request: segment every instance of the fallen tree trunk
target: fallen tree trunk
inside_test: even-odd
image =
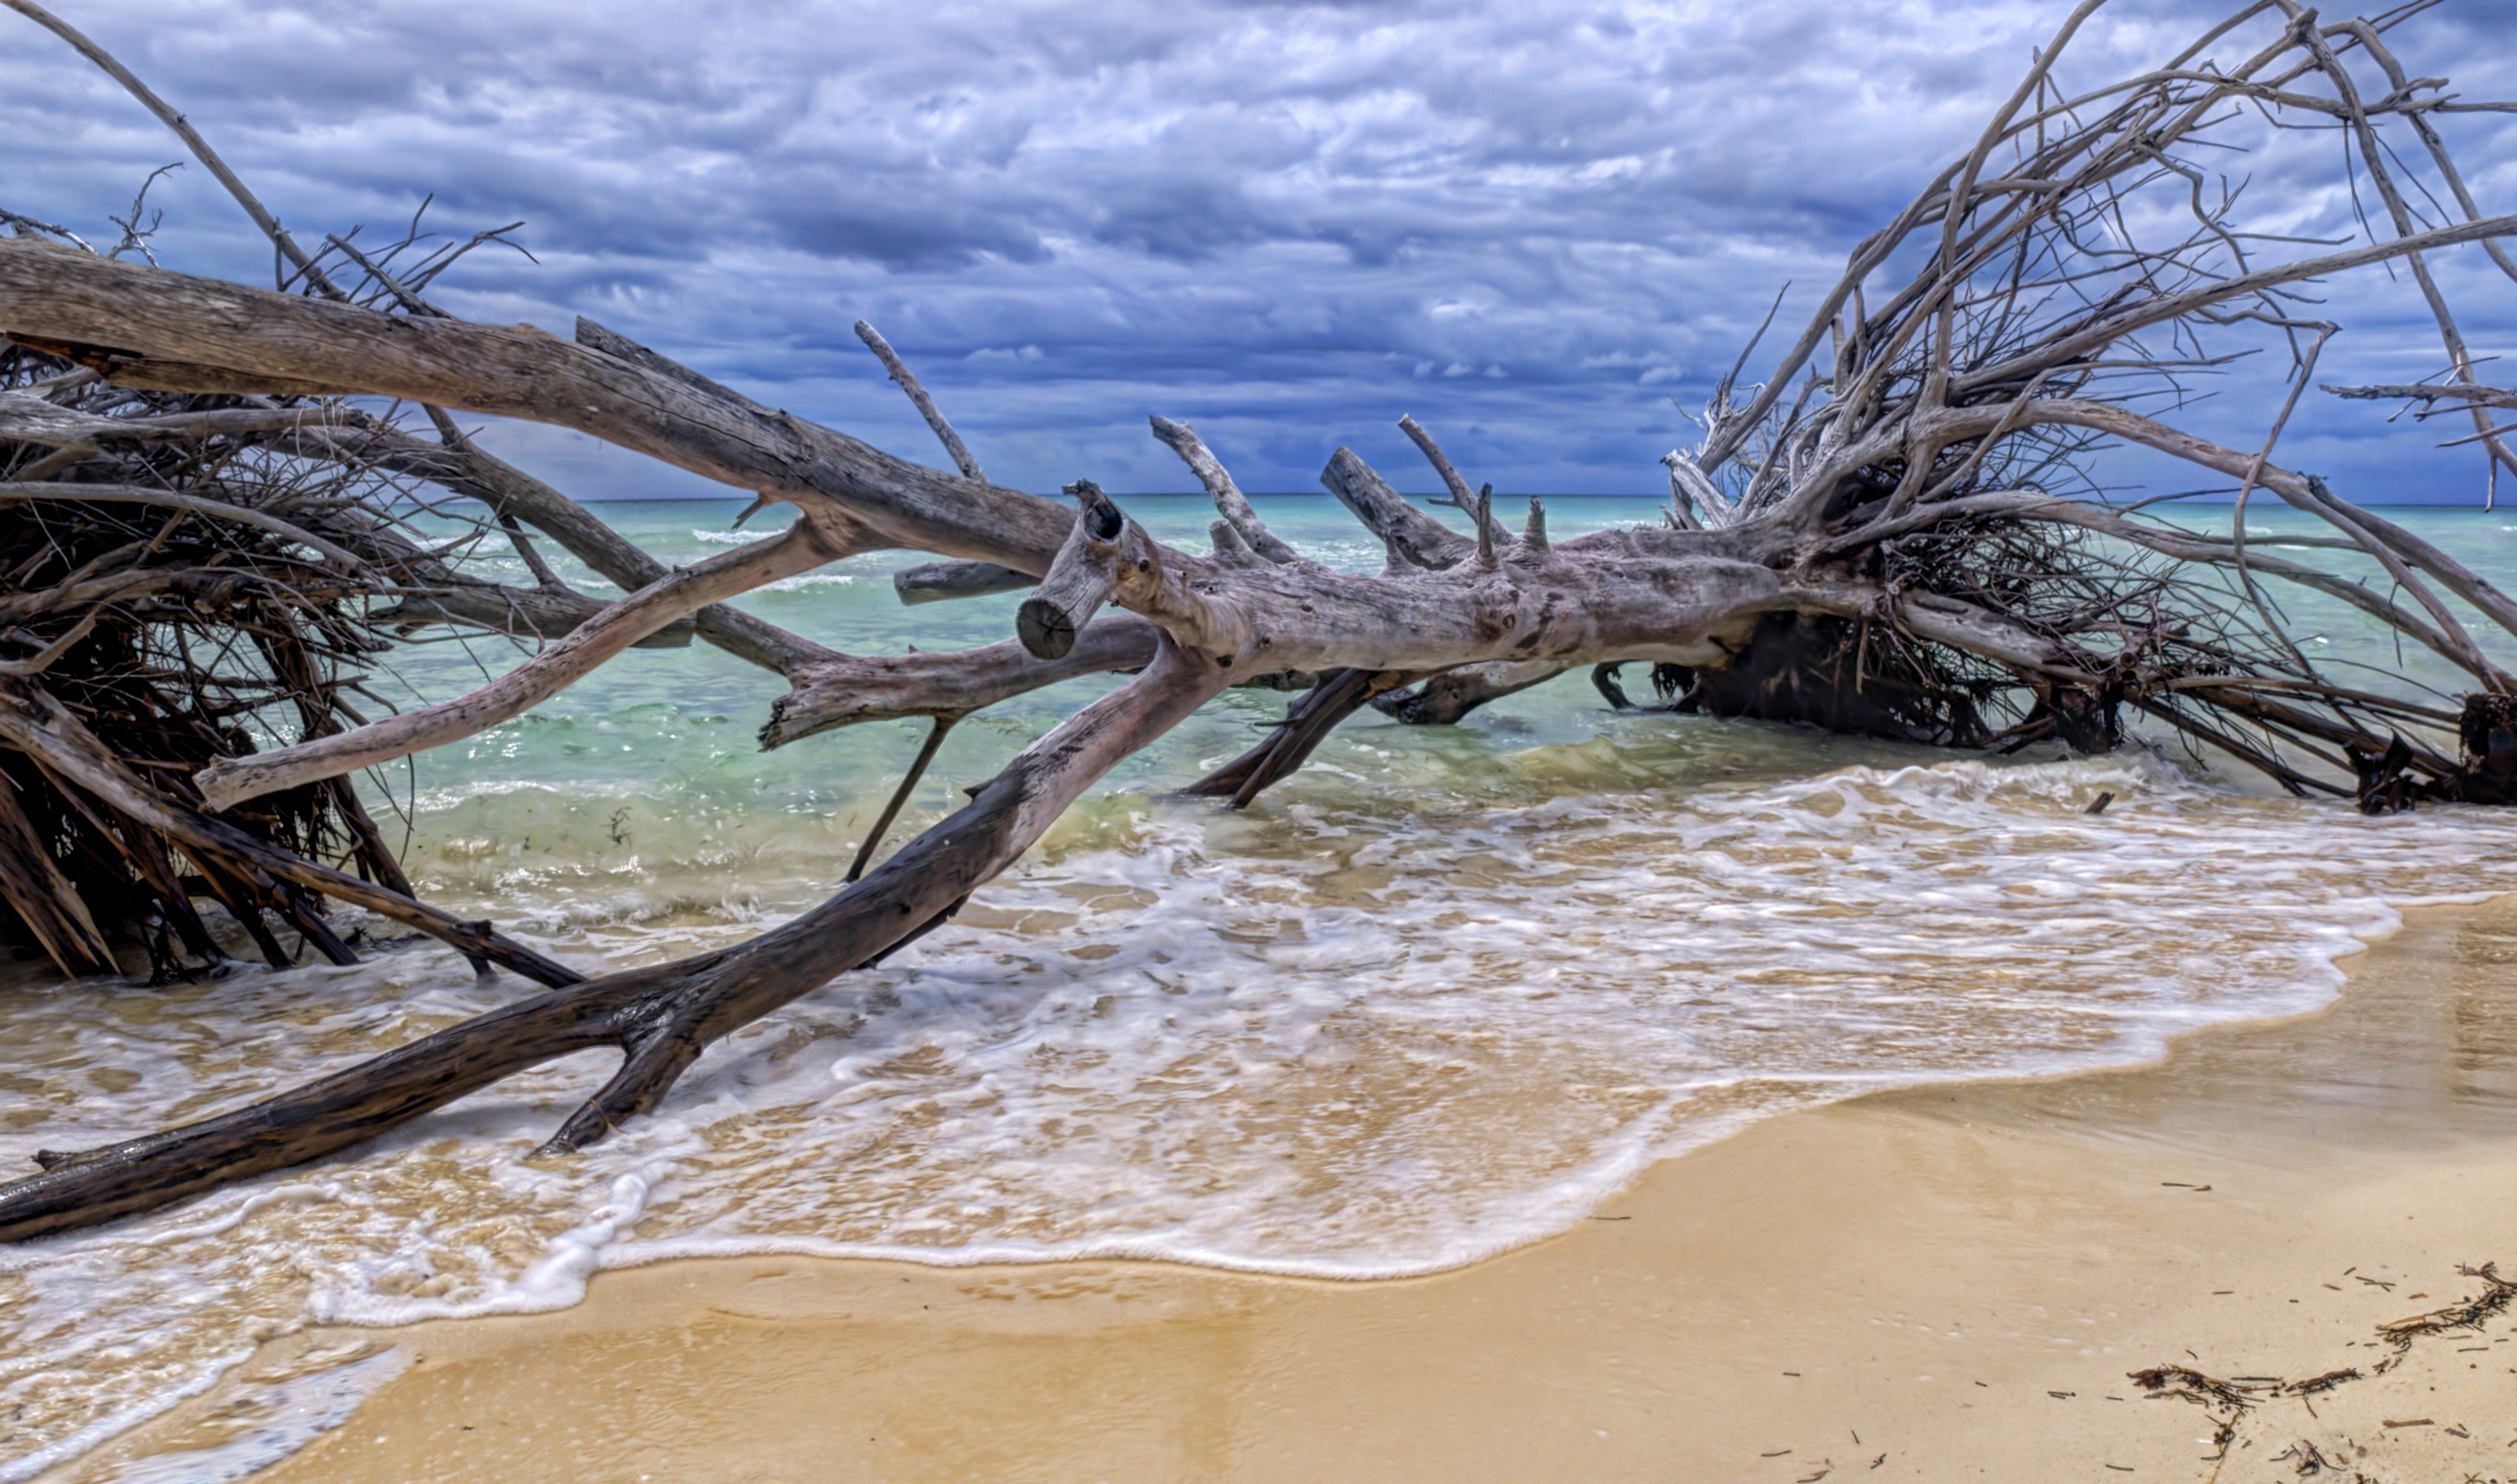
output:
[[[537,703],[662,625],[695,616],[701,634],[782,671],[792,685],[761,732],[767,746],[871,719],[927,717],[936,730],[838,892],[797,920],[733,949],[561,988],[193,1126],[50,1161],[45,1174],[0,1189],[0,1240],[101,1222],[347,1146],[523,1068],[589,1048],[619,1049],[620,1069],[551,1139],[572,1150],[653,1106],[704,1047],[733,1029],[937,927],[1099,777],[1227,687],[1293,672],[1316,678],[1258,746],[1187,790],[1246,806],[1366,706],[1435,722],[1578,666],[1624,705],[1614,666],[1643,661],[1673,705],[1958,746],[2114,745],[2135,714],[2291,787],[2389,808],[2427,798],[2506,799],[2517,772],[2517,683],[2485,647],[2517,630],[2517,605],[2439,548],[2273,457],[2296,393],[2257,449],[2217,445],[2129,404],[2206,363],[2199,338],[2254,330],[2294,337],[2300,390],[2331,326],[2298,319],[2285,286],[2401,262],[2428,294],[2463,407],[2485,406],[2429,258],[2517,233],[2517,216],[2485,216],[2459,186],[2458,211],[2424,221],[2378,176],[2394,233],[2309,257],[2241,252],[2231,202],[2209,205],[2182,152],[2221,142],[2239,104],[2341,121],[2367,160],[2372,132],[2450,109],[2430,81],[2358,89],[2350,64],[2395,69],[2380,24],[2242,13],[2156,70],[2090,95],[2065,96],[2051,68],[2094,4],[2077,12],[1975,146],[1867,241],[1761,388],[1735,402],[1736,371],[1716,388],[1698,445],[1667,456],[1672,504],[1664,524],[1556,540],[1540,501],[1507,522],[1412,417],[1403,420],[1467,531],[1412,504],[1348,448],[1333,452],[1321,481],[1384,547],[1383,572],[1336,572],[1279,540],[1185,424],[1153,422],[1216,503],[1210,550],[1160,543],[1088,479],[1067,486],[1071,505],[993,485],[887,341],[860,327],[955,460],[931,470],[756,402],[582,320],[576,340],[452,319],[390,279],[364,303],[242,288],[27,240],[0,240],[0,333],[128,388],[292,399],[367,395],[574,428],[800,511],[792,532],[678,573],[647,569],[449,438],[445,461],[525,522],[549,521],[632,593],[584,615],[569,636],[472,695],[199,768],[203,800],[232,810],[462,737]],[[909,600],[1030,588],[1008,642],[945,656],[856,657],[730,617],[725,599],[838,555],[896,546],[951,560],[902,574]],[[2383,574],[2378,585],[2122,508],[2053,492],[2108,441],[2152,448],[2311,515]],[[1059,679],[1117,668],[1140,672],[1024,750],[968,804],[868,871],[875,844],[947,728],[980,708]],[[2264,589],[2278,583],[2349,604],[2460,669],[2473,689],[2455,711],[2328,678],[2291,642]],[[40,763],[61,739],[0,713],[0,733]],[[283,435],[299,452],[350,436],[329,412]],[[2252,27],[2255,50],[2210,65],[2200,50]],[[151,826],[191,847],[192,823],[173,813]],[[77,956],[75,922],[43,929]],[[306,531],[360,564],[375,554]]]

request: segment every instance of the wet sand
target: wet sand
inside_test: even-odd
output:
[[[1917,1088],[1781,1117],[1656,1168],[1575,1232],[1466,1270],[1417,1281],[1335,1285],[1122,1262],[955,1269],[777,1257],[671,1263],[600,1276],[583,1305],[553,1315],[301,1335],[276,1343],[219,1387],[57,1475],[107,1480],[131,1463],[174,1480],[207,1448],[274,1424],[256,1388],[341,1353],[398,1346],[410,1365],[335,1428],[255,1478],[280,1484],[402,1481],[1106,1480],[2293,1480],[2310,1445],[2342,1480],[2517,1479],[2517,1313],[2413,1341],[2390,1370],[2296,1398],[2255,1387],[2219,1463],[2213,1436],[2230,1410],[2146,1396],[2126,1373],[2170,1362],[2217,1377],[2303,1379],[2397,1358],[2374,1327],[2487,1292],[2456,1264],[2517,1263],[2517,900],[2414,912],[2405,930],[2352,960],[2343,1000],[2317,1016],[2194,1034],[2155,1066],[2070,1078]]]

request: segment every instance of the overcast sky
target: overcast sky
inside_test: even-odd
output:
[[[1666,397],[1697,403],[1787,279],[1786,322],[1832,280],[1846,253],[1978,131],[2066,7],[1978,0],[1643,4],[1568,0],[1297,4],[1237,0],[966,0],[926,6],[445,0],[424,7],[278,0],[56,0],[59,13],[117,53],[192,119],[302,238],[360,225],[388,240],[432,191],[431,224],[454,233],[521,219],[538,265],[490,249],[441,284],[458,314],[569,331],[583,313],[766,400],[930,463],[943,457],[849,328],[868,318],[907,356],[998,481],[1043,490],[1082,475],[1123,491],[1196,488],[1143,425],[1153,411],[1192,421],[1252,490],[1312,490],[1328,452],[1345,442],[1409,488],[1431,481],[1393,423],[1413,411],[1471,476],[1511,491],[1650,493],[1665,488],[1656,457],[1689,436]],[[183,157],[179,145],[107,78],[24,20],[0,12],[0,206],[104,235],[149,169]],[[2282,454],[2369,500],[2479,496],[2480,456],[2418,452],[2455,431],[2382,430],[2386,407],[2318,399]],[[2456,0],[2397,34],[2414,72],[2453,75],[2467,97],[2517,98],[2517,3]],[[2334,297],[2349,331],[2319,380],[2417,378],[2443,358],[2407,286],[2376,276]],[[194,165],[153,190],[168,267],[268,283],[271,252]],[[519,428],[499,435],[516,457],[589,497],[720,491],[565,433]],[[2161,61],[2220,6],[2117,0],[2071,49],[2075,75],[2093,81]],[[2483,354],[2517,352],[2517,289],[2465,248],[2442,268]],[[2453,122],[2483,209],[2517,212],[2517,130],[2504,115]],[[2242,156],[2281,221],[2337,235],[2352,229],[2345,195]],[[2231,387],[2223,410],[2241,424],[2278,397],[2278,366]]]

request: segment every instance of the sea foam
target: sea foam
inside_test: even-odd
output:
[[[10,1301],[0,1388],[46,1458],[110,1419],[135,1419],[231,1360],[234,1336],[564,1307],[599,1269],[686,1255],[779,1251],[948,1263],[1129,1256],[1344,1280],[1429,1273],[1562,1231],[1645,1166],[1761,1117],[1884,1085],[2138,1062],[2180,1030],[2316,1007],[2335,991],[2334,958],[2394,924],[2393,905],[2487,892],[2506,884],[2504,824],[2459,809],[2384,820],[2213,787],[2147,755],[2018,765],[1951,760],[1723,781],[1762,728],[1658,719],[1621,723],[1588,742],[1505,752],[1494,780],[1458,793],[1424,757],[1369,740],[1301,788],[1242,817],[1130,794],[1093,799],[1057,827],[1042,851],[899,965],[854,975],[729,1038],[683,1080],[663,1109],[575,1161],[534,1161],[532,1148],[608,1071],[600,1054],[535,1070],[334,1161],[135,1221],[0,1252]],[[203,1113],[277,1078],[312,1075],[512,997],[429,946],[356,968],[246,973],[216,987],[66,986],[2,1030],[36,1073],[38,1120],[0,1138],[0,1158],[112,1138]],[[800,900],[682,927],[685,946],[724,941],[805,904]],[[562,954],[585,948],[581,912],[554,902],[544,923]],[[1390,808],[1391,775],[1413,779],[1412,809]],[[1687,783],[1600,791],[1655,773]]]
[[[1605,714],[1572,677],[1446,730],[1349,723],[1300,776],[1235,815],[1158,793],[1242,750],[1283,698],[1234,692],[1128,764],[949,926],[882,969],[850,974],[713,1047],[653,1115],[570,1161],[532,1152],[613,1064],[597,1052],[531,1071],[336,1158],[114,1226],[0,1251],[0,1480],[26,1476],[214,1383],[256,1342],[313,1324],[374,1325],[567,1306],[601,1269],[687,1254],[789,1251],[943,1263],[1124,1256],[1348,1280],[1436,1272],[1565,1230],[1648,1164],[1772,1114],[1899,1083],[2131,1064],[2192,1028],[2315,1008],[2335,993],[2334,959],[2393,925],[2398,907],[2506,889],[2510,823],[2477,809],[2365,820],[2340,803],[2259,797],[2154,754],[1991,762],[1714,718]],[[391,778],[415,829],[405,857],[424,895],[594,971],[722,947],[828,895],[921,729],[873,726],[760,754],[750,731],[782,682],[698,648],[636,652],[595,683]],[[204,985],[78,984],[0,995],[15,1119],[0,1134],[0,1167],[193,1119],[508,1002],[528,990],[420,942],[350,968],[246,969]],[[763,615],[869,654],[991,643],[1010,620],[1001,599],[904,611],[872,579],[750,597]],[[1024,697],[957,728],[893,837],[906,840],[1106,679]],[[337,1414],[392,1363],[370,1356],[338,1388],[274,1392],[260,1457]],[[1260,501],[1279,532],[1350,568],[1380,563],[1328,502]],[[673,561],[747,539],[667,505],[631,534]],[[442,646],[404,666],[429,695],[478,683],[476,661]],[[2302,608],[2299,617],[2377,662],[2353,615]],[[896,553],[855,558],[825,577],[881,573]]]

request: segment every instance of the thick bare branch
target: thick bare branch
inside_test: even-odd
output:
[[[580,316],[576,319],[574,333],[577,344],[678,382],[708,398],[761,416],[778,416],[776,410],[591,319]]]
[[[1479,497],[1472,493],[1466,482],[1429,432],[1411,414],[1402,416],[1398,424],[1426,456],[1443,482],[1451,504],[1472,519],[1473,530],[1480,530],[1486,540],[1509,540],[1508,533],[1491,522],[1490,507],[1481,505]]]
[[[1088,481],[1067,486],[1067,493],[1077,498],[1079,507],[1074,530],[1041,581],[1038,592],[1020,606],[1016,629],[1022,645],[1037,658],[1055,661],[1071,651],[1078,633],[1118,587],[1124,567],[1141,561],[1151,567],[1151,543],[1094,485]]]
[[[391,316],[100,260],[44,242],[0,240],[0,332],[64,347],[125,385],[179,390],[275,390],[294,395],[363,393],[575,428],[722,483],[820,509],[866,529],[870,545],[890,544],[1044,572],[1071,525],[1071,515],[1054,501],[914,465],[846,436],[782,413],[756,412],[657,371],[533,330]]]
[[[903,605],[912,606],[1017,591],[1036,586],[1039,575],[985,562],[944,562],[919,565],[893,572],[894,591]]]

